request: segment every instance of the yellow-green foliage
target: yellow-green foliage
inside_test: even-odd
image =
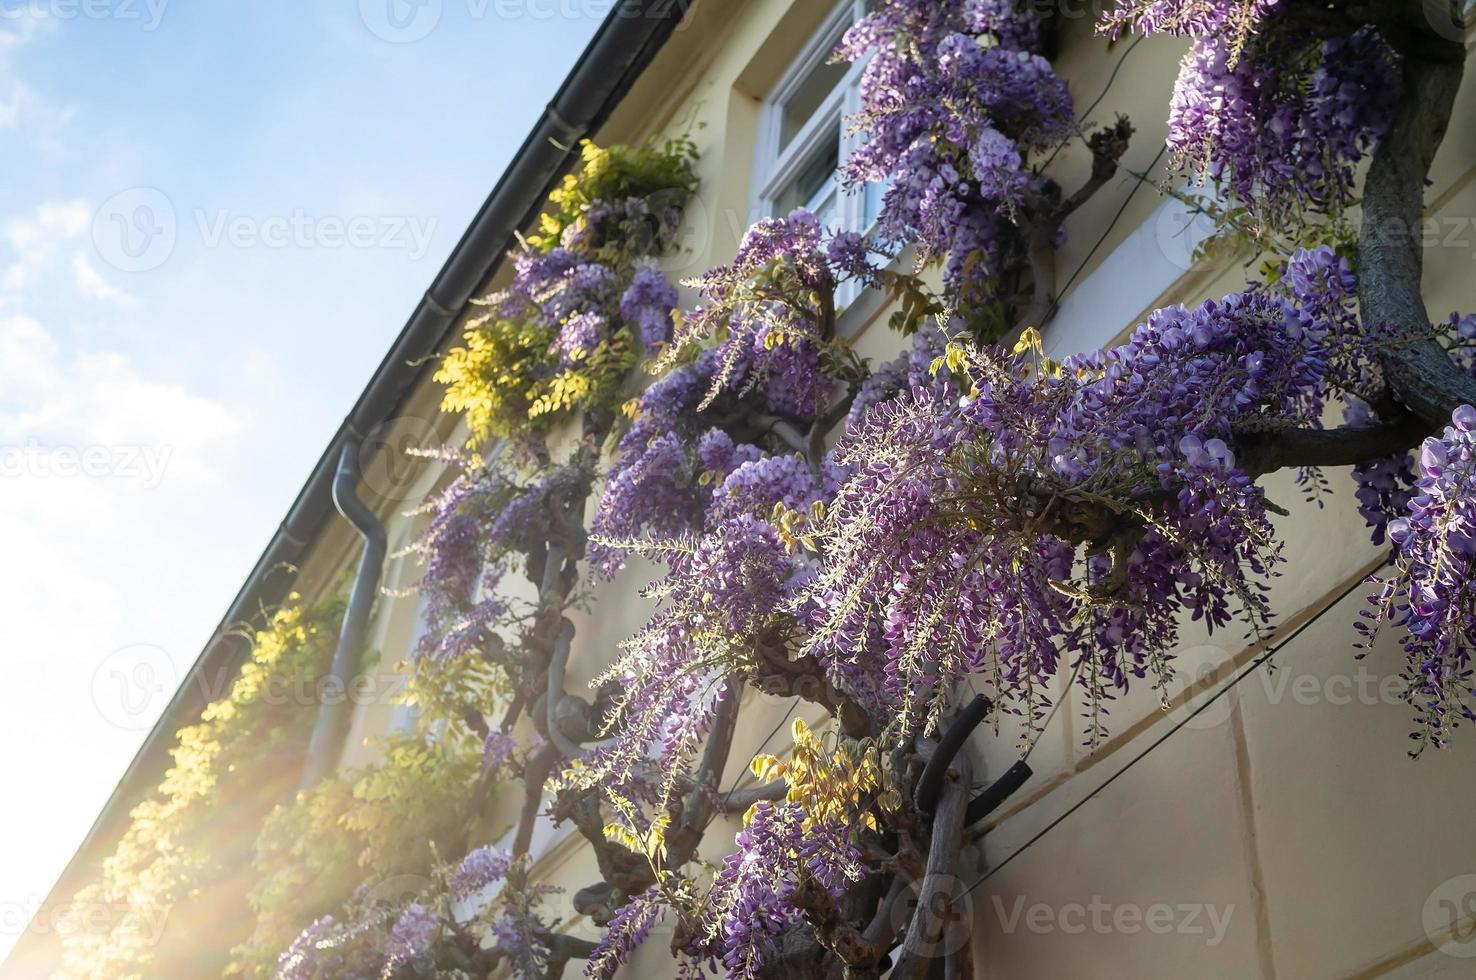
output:
[[[441,410],[465,415],[472,449],[484,445],[489,439],[541,432],[576,410],[612,410],[639,351],[639,340],[623,326],[573,364],[561,366],[549,349],[561,325],[545,321],[533,302],[526,317],[508,319],[496,297],[485,303],[493,312],[469,321],[463,335],[464,345],[448,352],[433,378],[445,387]],[[577,239],[573,247],[584,260],[604,263],[620,277],[629,274],[634,260],[665,251],[679,211],[698,182],[694,172],[695,146],[687,139],[637,147],[599,147],[587,141],[582,144],[581,165],[550,194],[537,233],[524,240],[523,250],[546,252]],[[588,227],[595,202],[622,203],[633,199],[640,204],[616,215],[606,211],[597,230]]]
[[[187,954],[200,939],[186,928],[197,913],[207,917],[209,899],[245,861],[242,844],[248,842],[269,807],[289,793],[299,776],[305,747],[315,716],[310,699],[330,663],[343,610],[340,601],[305,608],[294,595],[255,637],[251,656],[226,696],[206,706],[199,723],[178,731],[172,766],[154,793],[131,812],[132,821],[98,879],[74,896],[72,908],[77,920],[63,934],[64,961],[69,977],[127,978],[162,975],[154,962]]]
[[[647,144],[634,148],[621,145],[601,147],[588,140],[581,141],[581,164],[576,172],[566,175],[557,188],[551,192],[545,210],[540,216],[538,234],[528,237],[529,246],[547,252],[559,245],[567,228],[583,220],[591,204],[601,201],[611,202],[629,198],[641,198],[657,208],[667,202],[680,206],[699,184],[694,169],[697,153],[695,144],[689,138],[682,137],[657,144]]]
[[[490,714],[490,706],[505,704],[509,696],[507,673],[502,665],[489,662],[479,650],[457,657],[444,659],[424,658],[417,662],[408,677],[399,698],[402,704],[413,707],[422,719],[440,719],[451,732],[464,736],[470,732],[464,719]]]
[[[491,316],[470,320],[464,333],[465,346],[448,351],[433,379],[445,387],[441,408],[446,413],[464,413],[470,434],[469,446],[480,446],[490,438],[511,435],[528,427],[532,407],[538,396],[539,373],[550,361],[547,350],[555,335],[552,330],[532,322],[518,322]]]
[[[564,369],[553,375],[540,389],[540,393],[528,410],[530,418],[570,411],[607,400],[600,397],[604,392],[617,390],[638,356],[637,346],[629,331],[621,331],[610,339],[602,342],[574,367]]]
[[[810,730],[803,720],[796,718],[792,725],[793,752],[788,762],[767,754],[758,755],[750,762],[750,772],[764,784],[783,777],[788,786],[787,801],[801,805],[805,814],[801,827],[806,832],[817,824],[878,830],[880,826],[873,809],[893,812],[902,804],[899,793],[887,784],[886,769],[879,750],[870,739],[858,741],[837,737],[827,738]],[[755,811],[752,807],[744,819],[746,825]]]
[[[323,915],[337,912],[358,886],[402,891],[433,872],[436,845],[446,853],[464,828],[466,800],[480,764],[480,746],[470,737],[435,738],[423,733],[391,736],[380,759],[363,770],[326,781],[270,814],[257,840],[250,902],[257,916],[250,940],[234,949],[230,975],[269,978],[280,954],[305,927]]]

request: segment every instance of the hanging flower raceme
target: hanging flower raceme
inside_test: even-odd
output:
[[[1170,107],[1168,148],[1176,162],[1200,176],[1208,177],[1247,207],[1256,223],[1285,233],[1314,213],[1338,218],[1353,203],[1355,168],[1382,138],[1399,91],[1398,60],[1372,27],[1364,27],[1347,36],[1326,39],[1292,28],[1245,36],[1215,29],[1197,37],[1182,64]]]
[[[1011,0],[886,0],[848,31],[836,55],[846,60],[867,61],[861,85],[862,110],[857,121],[867,140],[843,165],[844,180],[853,188],[869,183],[888,184],[877,229],[887,241],[915,246],[923,258],[947,257],[947,285],[957,295],[976,300],[989,298],[988,280],[1004,260],[1010,217],[1037,181],[1025,164],[1026,153],[1055,146],[1071,134],[1075,122],[1068,92],[1047,61],[1039,56],[1038,18]]]
[[[425,570],[418,585],[424,599],[426,627],[415,656],[445,662],[483,651],[493,630],[510,609],[505,598],[495,590],[516,559],[556,532],[556,514],[583,499],[593,476],[577,466],[554,467],[530,485],[521,486],[499,469],[487,468],[474,458],[454,453],[441,453],[440,458],[459,471],[457,478],[423,508],[432,515],[428,528],[412,549],[423,556]]]
[[[664,895],[658,886],[654,885],[625,903],[611,919],[595,951],[590,957],[584,974],[592,980],[611,980],[619,968],[627,963],[632,952],[645,941],[651,929],[665,918],[667,909]]]
[[[1476,693],[1471,667],[1472,639],[1476,632],[1476,512],[1476,408],[1461,405],[1442,434],[1425,440],[1419,454],[1419,476],[1404,516],[1389,522],[1388,535],[1395,548],[1393,570],[1381,578],[1381,591],[1370,599],[1375,608],[1358,626],[1370,644],[1382,618],[1401,626],[1400,639],[1407,661],[1402,677],[1406,684],[1405,696],[1416,712],[1415,755],[1426,746],[1445,747],[1459,721],[1476,721],[1473,703]]]
[[[465,414],[473,448],[493,437],[512,437],[547,431],[548,426],[575,410],[612,411],[635,360],[669,338],[676,293],[653,262],[671,247],[686,199],[696,185],[693,145],[678,139],[659,146],[605,149],[584,143],[582,171],[570,175],[552,195],[538,234],[528,237],[511,255],[514,277],[504,289],[474,302],[487,311],[467,324],[463,346],[448,352],[435,378],[446,386],[442,409]]]
[[[1371,529],[1373,544],[1383,544],[1390,521],[1403,515],[1415,493],[1416,473],[1415,453],[1402,452],[1354,465],[1352,469],[1359,511]],[[1476,376],[1476,316],[1455,313],[1439,327],[1437,336],[1454,363],[1469,374]],[[1345,395],[1344,424],[1356,427],[1371,426],[1378,421],[1369,404],[1354,395]],[[1354,391],[1376,391],[1383,380],[1376,361],[1366,356],[1360,363],[1363,373]]]
[[[277,964],[273,980],[327,980],[331,978],[355,976],[368,978],[378,976],[384,964],[384,937],[380,931],[362,923],[343,928],[332,916],[324,916],[307,927],[282,954]]]
[[[628,408],[634,422],[620,440],[591,527],[593,538],[589,551],[591,566],[607,578],[623,567],[625,556],[641,539],[668,540],[700,531],[712,496],[712,483],[741,461],[760,457],[762,451],[748,443],[735,444],[731,436],[714,425],[741,412],[744,407],[761,410],[766,407],[759,391],[742,400],[730,393],[702,408],[719,372],[720,355],[711,349],[652,383]],[[739,363],[730,373],[741,383],[746,374],[746,363]]]
[[[787,762],[772,756],[757,756],[749,768],[760,781],[783,779],[789,788],[784,801],[755,803],[745,816],[743,829],[736,836],[737,849],[724,860],[702,909],[703,928],[685,952],[697,959],[721,960],[729,978],[755,978],[774,949],[774,938],[801,917],[801,913],[840,899],[847,889],[867,875],[859,844],[879,829],[878,813],[895,808],[901,797],[885,783],[878,754],[870,742],[831,741],[811,730],[797,718],[792,727],[794,752]]]
[[[1238,51],[1244,40],[1270,13],[1277,9],[1280,0],[1145,0],[1126,0],[1104,16],[1100,29],[1115,38],[1130,30],[1144,35],[1165,34],[1197,38],[1218,36],[1229,38]]]
[[[864,242],[856,235],[840,234],[826,240],[814,215],[799,209],[784,218],[760,220],[747,234],[734,261],[690,283],[701,291],[703,304],[683,319],[665,356],[656,359],[652,369],[666,372],[626,408],[634,421],[621,439],[592,527],[591,565],[607,576],[621,568],[625,554],[644,540],[662,541],[702,532],[715,499],[734,496],[735,487],[713,494],[737,467],[759,461],[765,452],[757,446],[779,428],[789,433],[789,448],[800,451],[802,433],[839,396],[842,376],[859,375],[859,362],[834,338],[834,293],[838,283],[849,280],[875,285],[879,280]],[[694,354],[697,345],[716,339],[717,343]]]
[[[450,882],[450,893],[453,900],[463,901],[476,895],[491,885],[505,879],[514,862],[514,856],[504,849],[490,845],[474,849],[462,860]]]
[[[565,781],[571,786],[598,788],[616,799],[627,799],[647,788],[642,771],[652,766],[665,775],[650,802],[665,804],[699,746],[721,699],[733,696],[728,678],[751,669],[757,645],[782,646],[784,632],[791,624],[785,612],[801,568],[775,526],[748,513],[737,513],[721,520],[701,537],[646,544],[641,551],[668,564],[671,572],[644,592],[659,602],[658,611],[643,629],[621,644],[621,655],[594,681],[619,691],[605,729],[613,740],[584,757]]]
[[[1098,694],[1125,686],[1131,673],[1164,682],[1182,611],[1217,629],[1242,614],[1254,629],[1268,619],[1261,582],[1277,558],[1265,500],[1231,450],[1237,427],[1249,421],[1317,425],[1329,390],[1329,353],[1338,335],[1335,323],[1274,290],[1257,289],[1190,309],[1159,310],[1121,347],[1054,364],[1027,341],[1013,353],[953,345],[933,368],[954,375],[954,389],[922,388],[871,408],[843,440],[836,456],[853,471],[813,529],[821,567],[802,589],[800,608],[814,628],[804,648],[841,677],[879,670],[904,728],[922,722],[952,682],[977,674],[1005,706],[1033,717],[1040,707],[1040,688],[1058,669],[1061,650],[1088,658]],[[1304,281],[1322,256],[1294,258],[1292,281]]]
[[[740,393],[759,388],[778,412],[795,421],[808,422],[821,411],[834,390],[819,368],[819,352],[833,334],[835,278],[817,218],[801,208],[786,217],[761,220],[749,229],[732,264],[717,268],[687,283],[700,291],[703,303],[682,319],[667,355],[656,360],[653,371],[668,370],[685,347],[718,337],[710,387],[697,407],[707,409],[724,389]]]

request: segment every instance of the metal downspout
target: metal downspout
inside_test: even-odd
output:
[[[354,708],[349,694],[357,680],[370,612],[378,592],[387,549],[386,531],[376,515],[357,495],[360,470],[359,459],[362,436],[352,431],[341,452],[332,490],[335,508],[359,533],[365,543],[327,680],[323,686],[324,696],[310,740],[307,760],[300,785],[303,790],[311,787],[336,770]]]

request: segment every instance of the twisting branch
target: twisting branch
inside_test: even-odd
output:
[[[1031,297],[1027,306],[1017,318],[1013,330],[999,342],[1007,348],[1013,346],[1027,327],[1042,328],[1055,311],[1058,298],[1055,293],[1055,239],[1066,219],[1095,195],[1117,172],[1121,158],[1128,148],[1134,129],[1127,117],[1120,115],[1113,126],[1094,133],[1087,142],[1092,155],[1091,175],[1068,199],[1060,200],[1060,189],[1053,182],[1047,184],[1047,192],[1035,202],[1035,213],[1030,226],[1026,254],[1031,280]]]
[[[929,955],[929,948],[943,942],[956,923],[961,913],[954,908],[956,897],[949,890],[955,860],[962,847],[962,835],[972,775],[972,765],[968,753],[958,753],[949,769],[941,791],[929,845],[926,868],[918,893],[913,916],[896,963],[890,975],[893,980],[919,980],[924,974],[921,961]]]
[[[1246,473],[1254,477],[1289,467],[1319,467],[1353,465],[1408,450],[1432,430],[1431,423],[1408,411],[1401,411],[1395,419],[1367,427],[1345,427],[1323,430],[1298,427],[1243,429],[1237,431],[1235,445],[1238,463]]]
[[[512,848],[513,855],[526,855],[531,844],[532,834],[542,799],[543,787],[557,763],[559,757],[557,749],[550,743],[545,743],[532,754],[524,768],[525,798]]]
[[[809,447],[809,443],[803,434],[789,421],[769,415],[759,414],[750,417],[751,423],[758,431],[772,433],[786,446],[795,452],[806,453]]]
[[[729,757],[738,717],[743,683],[735,678],[729,680],[724,698],[719,704],[709,733],[706,747],[693,787],[683,803],[678,826],[668,836],[668,864],[674,868],[683,866],[695,855],[709,823],[720,805],[718,787]]]
[[[568,660],[575,631],[574,623],[566,617],[562,617],[559,632],[555,640],[547,674],[545,706],[547,734],[550,740],[566,758],[574,758],[582,754],[582,749],[563,732],[560,726],[559,710],[565,699],[564,683]]]
[[[1373,332],[1386,325],[1420,331],[1431,323],[1421,292],[1422,264],[1421,231],[1427,174],[1446,132],[1463,75],[1465,52],[1463,44],[1434,34],[1427,26],[1422,32],[1417,26],[1388,38],[1403,54],[1403,85],[1391,125],[1375,153],[1365,183],[1359,250],[1359,292],[1365,329]],[[1476,381],[1460,370],[1432,338],[1394,347],[1381,355],[1385,376],[1397,399],[1432,426],[1444,425],[1459,404],[1476,404]]]
[[[787,795],[788,786],[782,779],[770,783],[757,785],[725,794],[721,802],[721,812],[728,815],[745,813],[754,803],[764,801],[771,802],[781,800]]]
[[[974,731],[987,715],[992,705],[991,701],[983,695],[977,695],[957,716],[944,734],[929,759],[917,784],[914,794],[914,802],[917,809],[924,813],[933,813],[950,767],[958,754]]]
[[[830,680],[822,666],[811,657],[790,660],[787,648],[769,643],[755,643],[756,665],[752,681],[759,690],[778,697],[799,697],[825,707],[839,721],[844,732],[852,738],[864,738],[874,733],[876,723],[862,705],[838,689]]]
[[[546,933],[539,936],[549,950],[545,977],[549,980],[559,980],[571,958],[587,959],[594,954],[597,947],[594,943],[580,938],[559,933]]]

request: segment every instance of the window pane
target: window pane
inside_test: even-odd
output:
[[[828,137],[790,182],[775,198],[776,214],[783,216],[799,206],[819,213],[822,208],[833,211],[837,180],[837,169],[839,161],[839,132],[830,132]]]
[[[812,68],[783,107],[780,124],[780,149],[787,147],[792,139],[816,112],[845,76],[849,67],[846,63],[830,64],[823,61]]]
[[[861,231],[866,231],[872,228],[880,216],[883,207],[885,195],[892,185],[892,181],[890,179],[879,182],[868,182],[863,186],[864,200]]]

